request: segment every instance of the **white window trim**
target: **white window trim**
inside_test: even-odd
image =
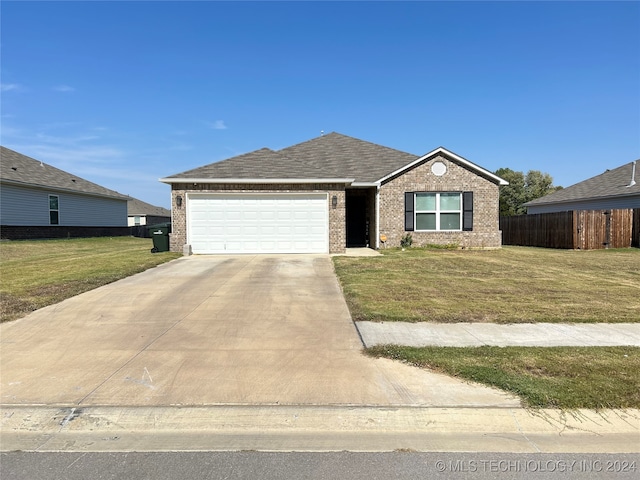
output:
[[[415,227],[414,231],[419,232],[455,232],[462,231],[463,223],[463,203],[462,192],[448,191],[441,192],[414,192],[414,225]],[[460,197],[460,210],[440,210],[440,194],[458,194]],[[424,213],[435,213],[436,219],[436,228],[433,230],[419,230],[417,227],[417,218],[418,214],[422,214]],[[455,213],[459,214],[460,221],[459,223],[460,227],[457,229],[440,229],[440,215],[443,213]],[[418,206],[417,196],[421,194],[436,194],[436,210],[418,210],[417,204]]]
[[[48,194],[48,204],[49,210],[48,208],[49,216],[49,225],[60,225],[60,199],[59,195]],[[57,212],[57,217],[58,222],[56,223],[52,223],[51,220],[51,212],[53,211]],[[57,199],[57,204],[58,208],[56,209],[52,209],[51,206],[51,198],[54,197]]]

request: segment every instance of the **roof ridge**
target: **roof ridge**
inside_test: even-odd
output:
[[[383,145],[367,140],[365,140],[338,132],[334,131],[315,137],[281,149],[276,151],[278,152],[300,146],[307,143],[314,142],[320,140],[324,138],[333,137],[340,137],[354,141],[367,144],[380,148],[404,154],[412,155],[417,158],[421,155],[419,155]]]

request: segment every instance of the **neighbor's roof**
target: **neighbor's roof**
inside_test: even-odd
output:
[[[40,187],[63,191],[115,198],[126,200],[130,197],[91,182],[42,162],[14,151],[1,145],[0,150],[0,180],[5,183],[34,187]]]
[[[165,208],[157,206],[152,205],[135,198],[130,198],[127,203],[128,216],[135,215],[143,215],[152,216],[171,217],[171,211]]]
[[[493,174],[442,148],[437,149],[422,157],[333,132],[277,151],[266,148],[160,179],[164,183],[184,183],[188,182],[203,183],[213,180],[222,181],[226,183],[267,181],[272,184],[281,181],[313,181],[372,184],[384,180],[402,172],[431,155],[443,153],[499,183],[506,182]]]
[[[526,206],[543,205],[570,202],[593,199],[640,195],[640,160],[636,168],[636,184],[630,187],[634,162],[628,163],[612,170],[608,170],[603,173],[568,187],[557,191],[545,196],[531,201],[524,204]]]

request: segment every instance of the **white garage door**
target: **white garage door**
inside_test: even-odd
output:
[[[187,219],[188,241],[191,245],[193,253],[207,254],[218,253],[328,253],[328,207],[327,194],[314,194],[189,194],[187,201]]]

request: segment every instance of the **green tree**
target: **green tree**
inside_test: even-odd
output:
[[[526,214],[526,208],[523,204],[546,195],[562,188],[553,185],[553,179],[550,174],[541,172],[537,170],[529,170],[526,175],[522,172],[518,171],[514,171],[508,168],[500,168],[494,173],[509,182],[509,185],[500,187],[499,207],[501,216],[508,216]]]

